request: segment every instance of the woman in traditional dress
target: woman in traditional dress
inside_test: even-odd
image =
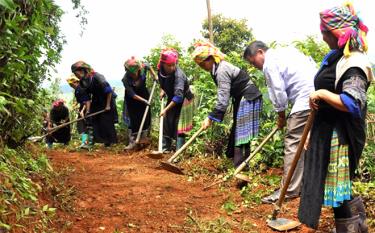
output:
[[[217,87],[217,102],[214,109],[202,123],[202,125],[206,130],[213,122],[222,122],[230,100],[232,97],[233,109],[233,123],[227,146],[227,156],[234,159],[234,166],[237,167],[250,155],[250,143],[252,139],[258,135],[259,127],[260,114],[262,107],[262,96],[259,90],[252,82],[246,72],[224,60],[224,55],[218,48],[207,42],[195,44],[195,49],[192,55],[195,62],[203,69],[210,73]]]
[[[304,174],[299,213],[299,220],[310,228],[317,229],[322,205],[333,208],[337,233],[357,232],[368,232],[365,220],[366,216],[364,206],[360,197],[354,197],[351,188],[351,180],[355,177],[355,172],[365,144],[365,119],[367,110],[366,97],[366,91],[373,77],[371,66],[365,53],[367,49],[366,38],[367,28],[356,14],[351,3],[343,6],[326,10],[320,13],[322,38],[332,50],[325,56],[320,69],[315,77],[315,85],[316,91],[310,95],[310,107],[316,111],[315,119],[310,134],[310,139],[307,152],[305,157]]]
[[[104,143],[106,147],[110,146],[113,143],[117,143],[117,137],[115,128],[115,124],[117,120],[117,111],[113,91],[111,87],[103,75],[93,70],[90,65],[82,61],[78,61],[72,65],[71,69],[74,74],[80,79],[80,87],[83,88],[91,101],[86,101],[86,114],[93,113],[103,110],[107,110],[102,113],[92,117],[89,121],[91,121],[93,129],[94,142]]]
[[[126,72],[122,80],[123,84],[125,88],[124,107],[125,110],[129,119],[128,127],[129,143],[125,149],[129,150],[134,148],[135,144],[135,139],[138,133],[145,110],[147,105],[149,105],[148,98],[149,100],[150,95],[149,91],[146,86],[146,81],[148,72],[150,72],[152,76],[155,81],[157,80],[156,74],[150,65],[135,58],[136,57],[132,57],[126,61],[124,65]],[[144,125],[142,131],[142,138],[147,137],[149,133],[151,121],[151,111],[148,111]]]
[[[89,99],[88,95],[85,93],[84,89],[79,86],[79,79],[73,74],[67,78],[67,81],[70,86],[74,89],[74,94],[76,101],[78,105],[77,117],[79,118],[84,117],[84,115],[86,108],[86,102],[90,100]],[[77,122],[77,130],[80,135],[81,135],[81,145],[78,147],[88,149],[89,145],[88,136],[88,131],[86,125],[86,120],[82,120]]]
[[[51,130],[51,129],[69,121],[69,112],[68,108],[64,105],[64,100],[61,99],[55,100],[52,105],[52,109],[51,109],[49,114],[47,128],[47,132]],[[69,125],[66,126],[52,133],[46,137],[46,141],[49,148],[52,148],[53,143],[62,143],[66,145],[68,144],[71,138],[71,134],[70,127]]]
[[[193,117],[193,100],[194,96],[190,89],[187,77],[178,65],[178,55],[177,51],[171,48],[168,48],[161,51],[161,53],[158,65],[158,79],[160,83],[161,91],[160,96],[162,99],[165,95],[167,99],[166,107],[161,111],[160,116],[164,116],[163,131],[163,151],[172,151],[172,141],[176,139],[176,150],[178,150],[185,142],[186,133],[192,129]]]

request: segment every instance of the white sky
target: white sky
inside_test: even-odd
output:
[[[184,46],[189,44],[194,38],[200,38],[201,25],[203,20],[207,17],[206,0],[81,0],[83,4],[89,12],[87,16],[88,20],[84,34],[80,37],[80,28],[78,19],[74,17],[70,0],[56,0],[57,4],[61,5],[66,12],[62,20],[61,27],[68,43],[64,46],[61,63],[57,65],[57,77],[64,79],[70,74],[70,67],[75,61],[83,60],[90,64],[97,71],[105,75],[108,80],[121,79],[124,73],[123,64],[126,59],[133,55],[140,57],[147,55],[150,49],[156,46],[164,34],[173,34]],[[211,0],[212,14],[220,13],[227,17],[240,19],[244,18],[248,20],[248,26],[252,28],[255,38],[267,42],[275,41],[285,43],[303,38],[307,35],[317,35],[320,39],[319,22],[319,12],[327,8],[342,4],[344,0],[312,0],[308,1],[296,0],[285,0],[281,1],[273,0]],[[371,60],[375,62],[375,1],[371,0],[354,0],[354,6],[369,28],[368,38],[369,42],[369,53]]]

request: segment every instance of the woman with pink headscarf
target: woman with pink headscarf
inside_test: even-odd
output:
[[[356,233],[367,233],[366,216],[364,206],[361,197],[354,197],[351,188],[351,182],[354,177],[365,143],[366,137],[365,119],[367,111],[366,92],[373,77],[370,63],[365,53],[367,49],[366,38],[367,28],[355,12],[351,4],[326,10],[320,13],[322,35],[324,40],[331,49],[324,59],[314,81],[316,91],[310,95],[310,106],[316,113],[313,125],[310,134],[310,139],[305,158],[303,184],[299,212],[299,220],[310,228],[317,229],[322,205],[333,208],[335,220],[336,232],[341,233],[351,232]]]
[[[133,56],[125,62],[124,66],[126,72],[122,80],[124,87],[125,87],[124,104],[123,108],[125,113],[126,124],[128,125],[128,134],[129,142],[125,149],[128,150],[135,148],[135,140],[137,135],[140,128],[141,122],[146,108],[149,104],[148,100],[150,95],[149,91],[146,86],[147,76],[149,72],[154,80],[157,81],[156,75],[153,69],[149,64],[138,59]],[[151,123],[151,113],[149,110],[142,131],[142,138],[146,138],[149,134],[149,131]]]
[[[176,139],[176,151],[185,143],[185,134],[192,129],[193,113],[193,100],[194,96],[189,87],[188,79],[178,65],[178,54],[176,50],[171,48],[167,48],[162,51],[160,57],[158,65],[158,76],[161,89],[160,98],[167,97],[167,103],[165,108],[161,111],[160,115],[164,116],[163,131],[163,151],[172,151],[172,141]]]
[[[64,123],[69,122],[69,111],[65,104],[64,100],[60,99],[57,100],[52,103],[52,108],[50,111],[47,126],[47,132],[51,129]],[[60,129],[59,129],[46,137],[46,142],[49,148],[52,148],[53,143],[62,143],[66,145],[68,144],[71,138],[71,132],[70,127],[69,125]]]

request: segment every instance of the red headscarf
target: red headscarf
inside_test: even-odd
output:
[[[62,99],[58,99],[54,101],[52,105],[54,107],[58,107],[64,104],[66,102]]]
[[[158,63],[157,68],[160,69],[160,63],[171,64],[176,64],[178,61],[178,52],[173,48],[165,48],[167,49],[163,49],[160,54],[160,58]]]

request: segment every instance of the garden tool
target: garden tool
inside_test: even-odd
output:
[[[149,105],[146,106],[140,126],[135,142],[138,146],[140,143],[141,135],[143,130],[144,124],[146,120],[147,116],[150,106],[155,89],[157,83],[158,82],[154,81],[151,92],[150,96],[148,100]]]
[[[278,213],[280,212],[283,201],[284,201],[286,192],[289,185],[297,164],[300,158],[302,152],[308,135],[312,126],[315,114],[315,111],[312,111],[309,116],[306,124],[300,141],[294,158],[286,179],[280,194],[279,198],[274,207],[271,219],[267,220],[267,225],[271,228],[278,231],[287,231],[293,229],[297,227],[301,224],[300,222],[283,218],[277,218]]]
[[[159,136],[158,147],[158,151],[153,151],[149,154],[147,156],[154,159],[159,159],[163,158],[163,150],[162,146],[163,134],[163,125],[164,117],[162,116],[160,117],[159,128]],[[163,97],[161,101],[161,107],[160,105],[161,112],[164,108],[164,99]]]
[[[239,173],[247,166],[250,161],[263,147],[273,136],[278,130],[278,128],[277,127],[273,129],[267,136],[259,145],[250,155],[250,156],[237,167],[232,176],[245,181],[250,182],[249,178],[247,176],[240,174]],[[211,187],[229,180],[224,177],[217,181],[216,181],[209,185],[203,188],[205,189],[202,190],[206,190],[210,188]]]
[[[76,122],[83,120],[87,118],[92,117],[96,115],[100,114],[106,111],[107,110],[102,110],[88,115],[84,117],[73,120],[69,122],[64,123],[55,127],[50,129],[47,133],[41,136],[29,137],[28,139],[33,142],[37,142],[41,140],[47,136],[55,132],[60,129],[65,127]]]
[[[202,126],[196,133],[194,133],[192,137],[177,151],[176,151],[174,155],[172,156],[165,162],[164,161],[160,162],[160,166],[164,169],[177,174],[184,174],[182,170],[177,166],[173,164],[172,164],[175,159],[189,146],[204,129]]]

